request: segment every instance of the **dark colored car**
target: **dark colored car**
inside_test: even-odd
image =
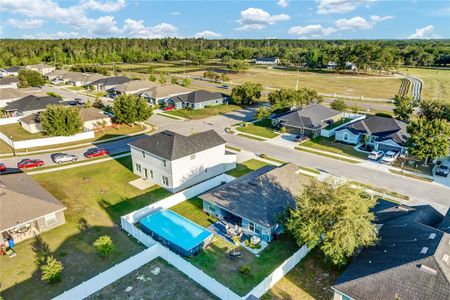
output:
[[[17,165],[18,168],[21,169],[27,169],[31,168],[40,167],[44,165],[44,161],[43,161],[39,159],[22,159]]]
[[[7,168],[6,167],[3,163],[0,163],[0,172],[6,171]]]
[[[294,142],[298,142],[300,143],[304,141],[309,140],[309,137],[305,135],[301,134],[300,135],[296,135],[294,138]]]
[[[84,155],[87,158],[99,157],[102,156],[107,155],[109,154],[108,150],[101,148],[92,148],[94,149],[90,149],[85,152]]]
[[[442,164],[438,166],[436,170],[436,175],[446,177],[449,175],[450,171],[450,170],[449,166],[445,165],[442,165]]]
[[[73,106],[81,106],[87,104],[80,98],[76,98],[76,99],[68,101],[67,104]]]

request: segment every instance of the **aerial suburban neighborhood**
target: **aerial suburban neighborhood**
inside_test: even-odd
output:
[[[79,300],[108,299],[421,300],[450,300],[450,8],[445,1],[306,0],[241,1],[29,0],[0,0],[0,300],[32,299]]]

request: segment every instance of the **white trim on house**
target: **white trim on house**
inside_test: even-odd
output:
[[[58,212],[62,212],[67,209],[66,207],[59,210],[57,210],[49,214],[40,216],[33,219],[28,220],[5,229],[0,232],[4,232],[26,224],[40,219],[46,216],[51,214],[55,214],[55,216]]]

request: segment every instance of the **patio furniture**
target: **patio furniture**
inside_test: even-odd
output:
[[[228,256],[231,258],[238,258],[243,256],[243,253],[240,251],[230,251],[229,253],[228,251]]]
[[[261,238],[257,236],[253,236],[250,238],[250,242],[252,245],[256,245],[260,243],[261,242]]]

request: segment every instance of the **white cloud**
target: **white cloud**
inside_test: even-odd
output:
[[[336,21],[336,25],[339,30],[365,30],[373,28],[373,26],[377,23],[387,20],[393,19],[395,17],[391,16],[384,16],[384,17],[373,15],[375,16],[371,16],[369,20],[367,20],[364,18],[359,16],[351,18],[352,19],[340,19]]]
[[[335,29],[331,27],[326,28],[319,24],[314,24],[316,25],[299,26],[295,26],[290,28],[288,31],[289,34],[296,35],[303,38],[311,37],[315,38],[324,37],[336,32],[336,29]]]
[[[249,8],[240,12],[240,18],[238,21],[242,26],[235,29],[240,30],[257,30],[265,28],[268,25],[274,24],[281,21],[285,21],[290,19],[290,16],[285,14],[271,15],[267,12],[262,9],[258,8]]]
[[[181,15],[181,13],[177,11],[173,11],[169,13],[169,14],[173,16],[177,16]]]
[[[23,35],[24,40],[25,39],[71,39],[75,38],[90,37],[85,35],[84,36],[82,35],[78,32],[66,32],[46,33],[41,32],[33,35]]]
[[[78,7],[84,10],[96,10],[104,12],[114,12],[118,11],[122,9],[126,6],[125,0],[109,1],[103,1],[105,2],[94,0],[86,0],[81,3]]]
[[[319,0],[319,3],[317,11],[318,14],[327,14],[342,13],[346,13],[352,11],[358,7],[359,6],[364,5],[368,6],[368,5],[377,0]]]
[[[150,38],[159,38],[171,36],[176,36],[178,28],[173,25],[166,23],[161,23],[157,25],[153,26],[145,26],[143,20],[126,19],[124,27],[121,31],[123,35],[127,37]]]
[[[22,29],[31,29],[38,28],[42,26],[44,22],[44,20],[40,19],[24,19],[26,20],[12,19],[13,18],[6,20],[6,24],[10,25],[10,26]]]
[[[218,38],[222,37],[222,34],[207,30],[201,32],[199,32],[194,35],[195,38]]]
[[[415,33],[407,37],[410,39],[429,39],[440,38],[442,37],[438,35],[433,32],[434,30],[434,26],[432,25],[427,25],[429,26],[424,26],[426,27],[416,29]]]
[[[288,4],[287,0],[278,0],[277,4],[281,7],[285,8],[286,6],[287,8]]]

